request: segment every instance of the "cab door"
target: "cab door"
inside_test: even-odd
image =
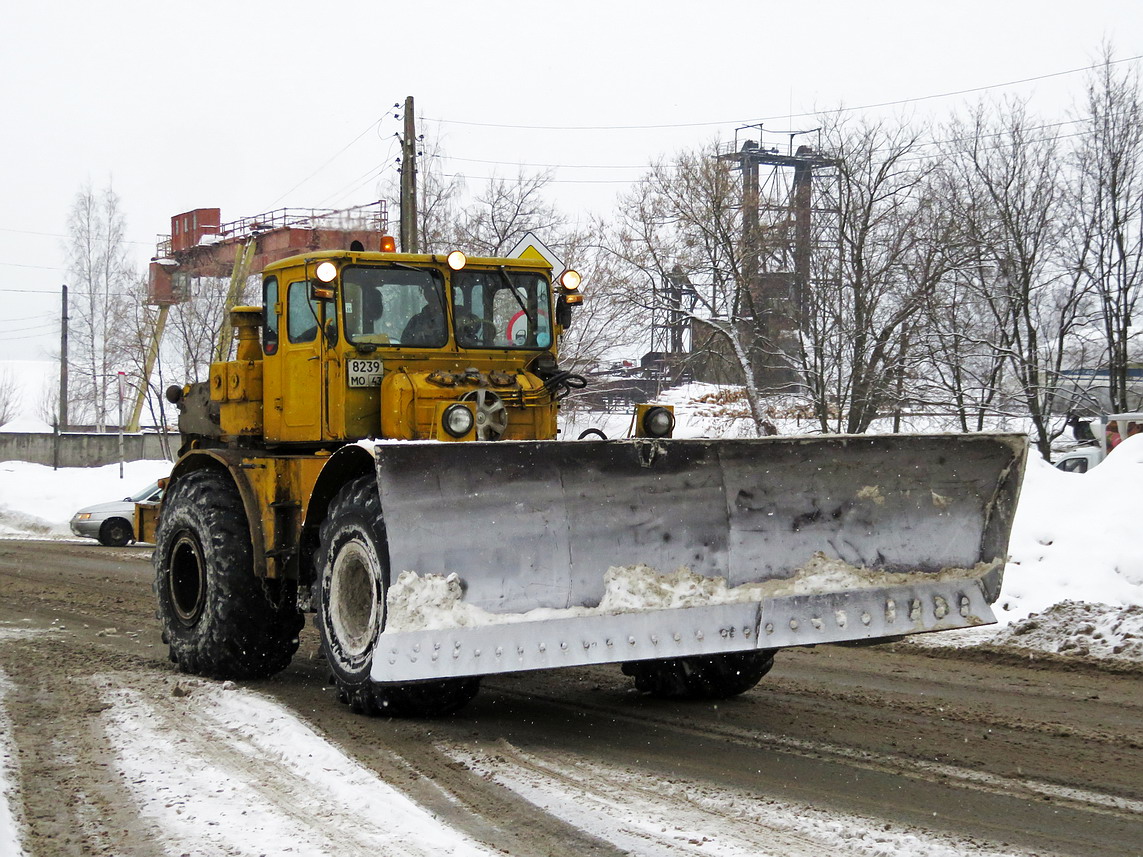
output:
[[[281,441],[316,441],[322,439],[322,416],[324,411],[323,356],[323,338],[321,334],[325,303],[311,298],[309,280],[297,280],[287,284],[285,292],[285,336],[279,346],[282,352],[281,409],[283,426]]]

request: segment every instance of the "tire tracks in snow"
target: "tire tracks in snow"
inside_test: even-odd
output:
[[[584,710],[637,724],[648,724],[703,739],[714,739],[752,748],[767,746],[803,758],[837,760],[851,767],[947,785],[951,783],[965,788],[1008,797],[1049,798],[1058,805],[1066,805],[1082,811],[1107,815],[1130,821],[1138,821],[1143,814],[1143,801],[1107,793],[1025,778],[1008,777],[945,763],[925,761],[910,755],[872,752],[825,741],[800,739],[791,736],[745,728],[714,720],[686,723],[645,710],[636,715],[617,712],[611,707],[600,706],[581,701],[572,703],[549,697],[548,703],[561,707]],[[525,698],[524,694],[507,690],[501,692]]]
[[[870,857],[1007,857],[1028,852],[1008,849],[996,850],[988,844],[916,830],[870,818],[781,801],[748,792],[715,787],[684,778],[660,779],[638,772],[587,760],[574,754],[526,752],[502,740],[494,751],[475,752],[462,745],[445,746],[446,752],[481,775],[515,791],[538,807],[641,857],[813,857],[826,853]]]
[[[166,687],[145,678],[110,673],[93,679],[108,707],[102,717],[121,772],[126,776],[141,814],[161,828],[170,853],[180,854],[181,843],[193,842],[208,853],[243,855],[284,854],[392,855],[401,857],[428,857],[442,854],[486,857],[493,852],[452,829],[354,761],[268,697],[230,685],[194,679],[168,679]]]

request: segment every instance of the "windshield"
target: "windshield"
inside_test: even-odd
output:
[[[344,269],[342,275],[346,336],[351,343],[369,343],[381,346],[403,346],[442,347],[447,340],[442,280],[437,272],[425,269],[391,268],[351,266]]]
[[[127,497],[126,500],[132,502],[142,502],[147,500],[154,494],[158,493],[158,484],[156,482],[139,491],[134,494]]]
[[[457,343],[460,347],[531,349],[551,347],[552,336],[549,318],[550,288],[546,277],[534,272],[510,272],[502,269],[495,271],[464,270],[453,275],[453,301]]]

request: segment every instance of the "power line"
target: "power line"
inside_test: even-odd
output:
[[[0,329],[0,335],[6,336],[9,334],[35,332],[42,332],[51,328],[58,327],[58,319],[53,319],[49,318],[43,320],[38,324],[25,327],[5,329]]]
[[[635,183],[638,179],[554,179],[547,180],[553,184],[608,184],[629,185]],[[441,175],[446,178],[458,178],[466,180],[483,181],[502,181],[510,183],[520,183],[533,180],[533,177],[515,178],[507,178],[499,176],[475,176],[458,173],[445,173]]]
[[[0,227],[0,232],[6,232],[19,234],[68,239],[74,236],[64,234],[29,230]],[[152,246],[152,242],[144,242],[125,239],[119,239],[119,243],[134,244],[144,246]],[[100,235],[93,235],[92,238],[105,241],[110,240]]]
[[[988,85],[843,108],[831,111],[819,111],[769,116],[753,119],[746,122],[731,120],[633,125],[595,125],[585,126],[563,125],[522,125],[481,122],[425,117],[425,121],[433,121],[447,124],[517,130],[573,131],[659,130],[677,128],[723,126],[734,124],[752,124],[779,119],[804,118],[819,116],[823,113],[839,113],[902,105],[1010,87],[1088,71],[1106,64],[1101,62],[1087,66]],[[1109,61],[1107,65],[1117,65],[1143,59],[1143,54],[1123,59]]]
[[[35,265],[0,261],[0,265],[15,267],[44,270],[59,271],[64,271],[65,269],[59,267]]]
[[[375,120],[352,140],[335,153],[308,175],[272,202],[267,208],[271,209],[287,196],[307,182],[320,172],[333,161],[356,143],[369,132],[380,126],[386,116],[382,115]]]
[[[535,164],[531,163],[518,165],[531,168],[566,169],[586,169],[619,170],[646,169],[646,165],[614,165],[592,164]],[[510,165],[510,162],[457,157],[446,155],[441,157],[446,160],[489,165]]]

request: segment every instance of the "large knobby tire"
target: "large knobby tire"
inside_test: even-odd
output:
[[[341,700],[356,711],[373,715],[421,717],[441,716],[458,710],[477,694],[479,678],[435,680],[395,685],[373,683],[370,677],[377,635],[384,627],[389,571],[385,531],[375,476],[368,474],[346,484],[335,496],[320,529],[317,558],[317,622],[322,646]]]
[[[176,480],[164,499],[153,558],[156,571],[155,586],[164,640],[169,643],[170,656],[183,672],[223,679],[253,679],[271,676],[286,667],[299,646],[298,634],[305,622],[297,604],[297,586],[291,581],[261,580],[253,574],[252,550],[245,512],[234,483],[224,473],[198,470]]]
[[[632,676],[639,691],[661,698],[713,700],[736,696],[753,688],[772,668],[774,656],[772,649],[715,655],[628,662],[621,667],[625,675]]]
[[[127,545],[132,540],[134,535],[132,525],[123,518],[110,518],[102,524],[99,532],[98,541],[105,546],[120,547]]]

